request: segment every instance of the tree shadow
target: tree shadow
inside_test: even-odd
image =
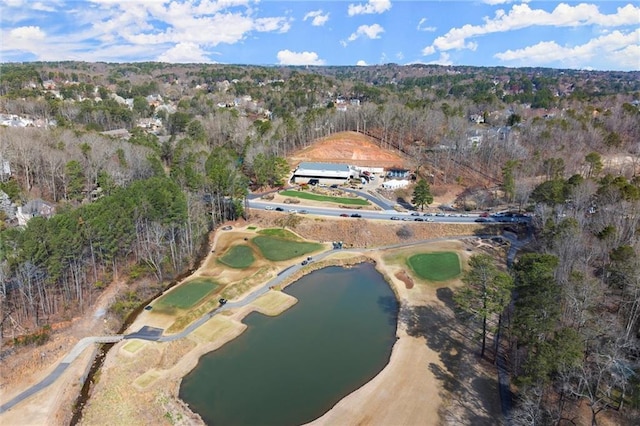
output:
[[[502,423],[500,412],[491,401],[495,401],[498,395],[497,380],[482,376],[475,367],[480,361],[478,355],[480,344],[477,338],[477,329],[462,322],[456,317],[452,291],[446,287],[436,290],[437,299],[443,304],[401,307],[399,320],[405,324],[408,335],[415,337],[424,337],[427,347],[439,354],[440,363],[430,363],[428,368],[442,386],[441,397],[448,400],[446,412],[440,414],[453,422],[477,425],[493,425]],[[486,389],[494,389],[495,395],[487,397]],[[498,412],[496,417],[490,414]]]
[[[389,322],[392,325],[396,325],[398,321],[399,309],[399,304],[396,297],[392,296],[380,296],[377,301],[377,303],[382,309],[385,314],[388,314]]]

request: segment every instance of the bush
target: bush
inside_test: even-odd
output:
[[[400,228],[396,231],[396,235],[400,238],[403,239],[407,239],[413,237],[414,234],[412,229],[409,227],[405,225]]]

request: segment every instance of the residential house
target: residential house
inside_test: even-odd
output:
[[[17,209],[16,216],[18,220],[18,226],[25,226],[30,219],[34,217],[39,217],[50,218],[55,212],[55,208],[42,200],[43,199],[35,199],[30,201],[23,206],[18,206]]]

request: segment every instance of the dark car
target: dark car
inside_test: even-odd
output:
[[[418,221],[423,222],[424,220],[423,218],[417,217],[413,220],[416,221]]]
[[[415,216],[420,216],[420,213],[416,211],[410,213],[412,214],[410,215]]]
[[[223,298],[220,298],[219,301],[219,303],[221,306],[226,304],[227,303],[227,299]]]
[[[276,207],[275,210],[280,212],[284,211],[284,209],[280,207]]]
[[[340,217],[349,217],[349,215],[345,213],[341,214],[340,213]]]
[[[484,217],[480,217],[476,219],[475,218],[475,222],[489,222],[490,220],[488,218]]]
[[[361,214],[355,213],[350,215],[352,216],[350,217],[355,218],[360,218],[363,216],[359,215]]]
[[[303,266],[308,264],[308,262],[309,261],[305,260],[301,262],[301,266],[302,264]]]
[[[394,220],[401,220],[400,217],[394,216],[393,216],[389,219]]]
[[[336,184],[332,184],[330,187],[330,188],[335,189],[339,188],[338,187],[338,185]]]
[[[144,310],[148,310],[146,311],[152,310],[152,306],[150,305],[146,305],[148,306],[145,306]]]

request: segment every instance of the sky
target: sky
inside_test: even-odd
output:
[[[598,1],[472,0],[332,0],[34,0],[0,0],[0,62],[21,62],[74,60],[92,62],[141,62],[250,64],[257,65],[332,65],[423,64],[522,67],[629,71],[640,70],[640,1]]]

